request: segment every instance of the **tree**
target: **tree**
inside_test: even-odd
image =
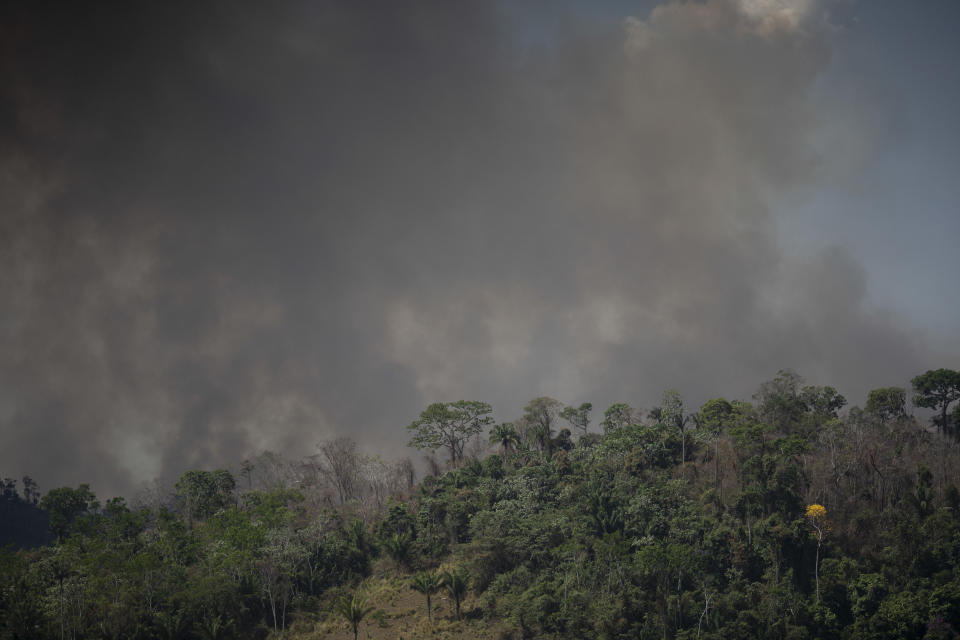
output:
[[[606,409],[604,413],[604,418],[600,423],[605,433],[622,428],[634,423],[635,419],[635,411],[629,404],[623,403],[615,403]]]
[[[898,387],[887,387],[871,390],[868,395],[865,410],[883,424],[906,417],[905,389]]]
[[[9,478],[4,478],[0,483],[0,495],[7,500],[17,500],[19,497],[16,486],[17,482],[15,479]]]
[[[817,548],[815,562],[816,600],[818,603],[820,599],[819,572],[819,558],[820,550],[825,533],[827,529],[826,508],[819,504],[812,504],[807,506],[805,514],[814,531],[817,542]]]
[[[398,567],[406,562],[409,556],[412,543],[411,535],[407,532],[399,533],[395,532],[384,541],[384,546],[387,552]]]
[[[411,582],[411,588],[422,594],[426,597],[428,613],[428,620],[432,620],[432,612],[431,597],[443,587],[443,581],[439,575],[430,571],[427,571],[416,574]]]
[[[463,447],[469,438],[479,434],[486,427],[493,423],[491,406],[485,402],[460,400],[462,401],[430,404],[420,415],[419,419],[409,425],[408,429],[414,433],[408,445],[421,449],[425,448],[434,451],[442,447],[448,449],[451,464],[455,465],[463,459]]]
[[[792,433],[806,411],[804,403],[800,396],[800,386],[803,380],[798,374],[790,370],[780,370],[773,379],[762,384],[754,397],[756,404],[757,411],[762,421],[772,426],[781,433]]]
[[[56,555],[51,558],[50,565],[50,569],[51,577],[57,581],[58,587],[60,635],[61,640],[65,637],[65,627],[64,582],[71,576],[71,567],[69,561],[63,554],[61,549],[58,549]]]
[[[562,403],[550,397],[539,397],[530,401],[524,409],[523,419],[532,429],[537,438],[541,449],[546,451],[549,457],[553,453],[553,427],[558,417]]]
[[[520,438],[516,429],[512,423],[502,423],[493,427],[490,432],[489,441],[490,445],[499,445],[503,453],[513,450],[520,444]]]
[[[830,386],[806,386],[801,389],[799,396],[804,412],[797,426],[799,427],[798,434],[808,439],[813,439],[821,435],[826,427],[839,419],[839,410],[846,405],[846,398]]]
[[[467,591],[469,576],[466,570],[455,568],[453,570],[443,572],[442,577],[442,583],[455,602],[456,614],[457,620],[461,619],[460,609],[461,607],[461,602]]]
[[[37,505],[40,495],[39,489],[37,483],[28,475],[24,475],[22,479],[23,485],[23,494],[24,500],[31,504]]]
[[[592,410],[592,403],[583,403],[577,408],[570,406],[565,407],[560,413],[560,417],[570,423],[572,427],[581,431],[583,436],[587,434],[589,423],[589,414]]]
[[[680,432],[681,436],[681,463],[685,462],[686,454],[685,428],[692,416],[683,414],[683,401],[678,391],[674,390],[669,390],[664,393],[662,404],[660,419],[666,425],[677,428]]]
[[[286,613],[295,591],[295,578],[301,566],[305,565],[309,558],[310,551],[302,542],[291,528],[281,527],[267,532],[266,540],[261,550],[261,559],[257,564],[262,589],[267,598],[275,632],[285,630]]]
[[[367,607],[365,597],[358,593],[355,593],[351,596],[343,596],[339,601],[337,605],[337,611],[351,624],[354,636],[354,640],[358,639],[359,625],[368,613],[372,611],[374,607]]]
[[[341,505],[354,497],[360,469],[360,460],[358,455],[356,442],[352,439],[347,437],[340,437],[317,444],[320,451],[318,466],[321,473],[337,490]]]
[[[914,405],[940,411],[940,416],[934,420],[940,432],[948,434],[951,430],[948,420],[948,409],[949,405],[960,398],[960,372],[948,369],[943,368],[935,370],[929,370],[925,373],[914,377],[911,382],[915,394],[913,398]]]
[[[718,493],[722,496],[722,488],[719,469],[719,451],[720,435],[734,423],[734,408],[728,401],[722,398],[715,398],[707,401],[701,408],[697,419],[698,425],[710,433],[714,441],[715,483]]]
[[[227,469],[220,469],[213,471],[186,471],[175,484],[176,492],[184,502],[187,514],[191,521],[195,519],[206,519],[233,503],[233,493],[236,485],[232,475]]]
[[[99,504],[94,493],[90,489],[88,484],[82,484],[76,489],[65,487],[53,489],[40,500],[40,507],[49,513],[50,528],[59,542],[63,540],[76,518],[99,508]]]

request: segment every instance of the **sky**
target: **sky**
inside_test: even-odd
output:
[[[569,404],[593,401],[595,423],[613,401],[650,409],[667,389],[678,389],[692,410],[710,397],[746,398],[781,369],[794,369],[811,384],[835,386],[855,405],[874,387],[898,385],[931,368],[959,368],[960,180],[960,3],[832,0],[709,0],[693,2],[343,2],[271,3],[4,3],[0,16],[0,476],[31,475],[44,489],[87,482],[102,497],[131,494],[153,478],[174,479],[185,470],[232,465],[263,450],[304,457],[332,436],[353,436],[366,452],[418,460],[405,428],[431,402],[469,399],[490,402],[497,420],[514,420],[529,399],[547,394]]]

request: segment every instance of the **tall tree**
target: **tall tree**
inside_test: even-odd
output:
[[[40,501],[41,508],[47,511],[49,515],[51,532],[61,541],[65,537],[76,518],[99,508],[99,503],[87,484],[81,484],[76,490],[66,486],[50,490]]]
[[[463,459],[464,444],[472,437],[479,434],[486,427],[493,423],[491,406],[485,402],[460,400],[456,402],[434,403],[428,406],[420,415],[419,419],[410,424],[407,428],[414,433],[409,445],[421,449],[429,449],[433,451],[440,448],[445,448],[449,451],[451,465],[455,465]]]
[[[22,479],[23,487],[24,500],[32,504],[37,504],[40,496],[38,485],[29,475],[24,475]]]
[[[512,423],[502,423],[493,427],[490,432],[489,441],[490,445],[500,445],[502,453],[506,453],[516,448],[520,443],[520,438],[516,429]]]
[[[367,607],[365,597],[358,593],[354,593],[351,597],[343,596],[337,604],[337,610],[351,625],[354,637],[354,640],[358,639],[359,624],[374,607]]]
[[[940,432],[949,433],[953,432],[948,421],[948,411],[949,405],[960,398],[960,372],[948,369],[942,368],[935,370],[929,370],[925,373],[917,376],[912,379],[914,394],[913,401],[914,405],[935,410],[939,410],[940,414],[934,420]]]
[[[796,373],[790,370],[780,370],[773,379],[763,383],[754,396],[757,412],[761,420],[783,434],[793,433],[796,429],[806,411],[804,403],[800,396],[800,386],[804,380]]]
[[[817,548],[815,562],[816,596],[816,601],[819,602],[820,598],[819,569],[819,563],[820,551],[825,533],[828,527],[826,516],[826,510],[821,504],[812,504],[807,506],[805,514],[812,528],[817,541]]]
[[[828,425],[834,423],[839,417],[839,410],[846,405],[846,398],[831,386],[804,386],[800,392],[799,397],[805,412],[798,424],[799,428],[798,433],[806,438],[811,439],[818,437]]]
[[[734,423],[734,408],[728,401],[722,398],[710,399],[701,407],[697,421],[699,426],[710,433],[714,442],[715,484],[718,492],[722,497],[722,484],[720,478],[720,466],[719,446],[721,434]]]
[[[175,484],[175,489],[179,497],[183,500],[186,512],[191,522],[195,519],[205,519],[233,503],[233,493],[236,486],[235,481],[231,473],[225,469],[220,469],[213,471],[201,471],[197,470],[185,472]]]
[[[559,415],[562,403],[550,397],[539,397],[530,401],[524,409],[523,419],[533,430],[537,437],[541,449],[546,451],[548,456],[552,455],[554,446],[553,437],[553,428]]]
[[[326,480],[336,488],[341,505],[354,497],[359,474],[361,461],[357,452],[357,445],[353,439],[345,437],[339,437],[317,444],[320,451],[318,462],[319,470]]]
[[[455,602],[455,608],[457,620],[461,620],[461,603],[467,591],[469,578],[468,571],[461,569],[456,568],[442,573],[442,583]]]
[[[634,423],[636,418],[634,409],[629,404],[623,403],[614,403],[605,410],[603,419],[600,424],[605,433],[622,428]]]
[[[906,417],[906,399],[905,389],[901,387],[887,387],[874,389],[869,392],[865,408],[866,412],[878,420],[882,425],[895,420],[899,420]]]
[[[686,454],[686,444],[685,435],[686,427],[690,420],[691,416],[684,414],[684,410],[682,398],[677,390],[669,390],[664,393],[661,409],[660,419],[665,425],[678,429],[681,435],[681,463],[685,462]]]
[[[589,415],[592,410],[592,403],[586,402],[575,408],[572,406],[567,406],[561,411],[559,415],[576,429],[582,432],[581,437],[587,434],[589,423]]]
[[[443,581],[441,576],[431,571],[424,571],[415,575],[411,582],[411,588],[420,593],[426,596],[428,615],[428,620],[432,620],[432,608],[431,597],[435,594],[443,587]]]

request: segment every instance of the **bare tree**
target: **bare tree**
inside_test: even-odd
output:
[[[353,439],[345,437],[339,437],[327,441],[321,442],[318,446],[320,453],[318,460],[318,467],[321,473],[337,490],[341,505],[356,496],[357,483],[360,470],[360,461],[356,443]]]
[[[414,487],[416,480],[416,471],[414,466],[409,457],[404,457],[398,464],[399,472],[400,472],[404,490],[409,490]]]
[[[368,456],[363,458],[362,465],[364,479],[373,499],[376,510],[381,510],[388,496],[402,488],[403,484],[404,470],[401,463],[392,463],[379,456]]]

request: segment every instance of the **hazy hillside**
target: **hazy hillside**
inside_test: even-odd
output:
[[[912,418],[903,387],[876,389],[856,408],[830,387],[807,386],[789,371],[761,385],[751,402],[714,398],[700,407],[687,407],[677,391],[666,392],[660,405],[643,411],[618,403],[593,416],[589,403],[570,408],[551,398],[535,398],[513,423],[493,424],[485,402],[463,401],[430,405],[408,428],[412,444],[430,451],[438,471],[415,484],[411,463],[364,456],[347,438],[323,442],[317,455],[292,461],[267,453],[229,470],[187,472],[170,491],[143,495],[133,507],[118,497],[101,504],[87,486],[49,490],[40,501],[57,541],[35,549],[6,548],[0,555],[0,638],[351,638],[356,630],[363,638],[955,638],[960,627],[960,454],[956,436],[960,373],[939,369],[913,378],[912,404],[935,410],[929,426]],[[17,495],[4,502],[3,531],[35,530],[37,511]]]

